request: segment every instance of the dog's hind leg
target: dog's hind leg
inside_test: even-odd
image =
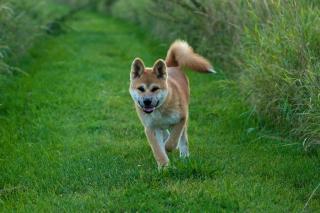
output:
[[[166,151],[169,152],[170,152],[177,148],[177,147],[186,123],[186,119],[182,119],[181,121],[174,126],[173,127],[170,133],[170,135],[166,142],[165,147]]]
[[[156,129],[155,132],[156,139],[157,141],[160,145],[163,150],[165,150],[165,142],[168,136],[166,131],[161,129]]]
[[[165,143],[169,137],[170,135],[170,134],[169,130],[165,129],[164,131],[163,129],[163,141],[164,145]]]
[[[187,131],[187,127],[185,127],[182,134],[180,139],[179,144],[180,158],[185,158],[189,157],[189,153],[188,140]]]
[[[170,134],[169,130],[165,129],[156,129],[155,131],[155,135],[158,142],[161,146],[161,149],[162,147],[164,151],[165,150],[165,146],[166,142],[168,139],[170,135]]]

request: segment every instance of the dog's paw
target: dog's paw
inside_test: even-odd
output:
[[[165,164],[158,164],[158,171],[161,172],[167,171],[169,167],[169,163]]]
[[[190,154],[189,155],[189,151],[188,148],[182,147],[184,148],[180,147],[180,158],[183,159],[188,158]]]
[[[181,140],[179,143],[180,158],[183,159],[188,158],[189,156],[189,148],[187,143],[186,140]]]
[[[160,158],[157,162],[159,172],[161,170],[167,169],[169,166],[169,159],[167,158],[168,159],[164,159],[160,160]]]

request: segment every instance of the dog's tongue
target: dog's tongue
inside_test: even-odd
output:
[[[153,112],[155,108],[153,107],[149,107],[151,108],[143,108],[143,111],[147,113],[149,113]]]

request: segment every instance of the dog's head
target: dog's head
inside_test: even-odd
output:
[[[142,60],[137,57],[133,62],[131,67],[130,82],[130,86],[129,91],[135,103],[146,113],[152,113],[153,111],[164,103],[168,93],[167,76],[167,68],[165,62],[161,59],[156,61],[152,68],[146,68]]]

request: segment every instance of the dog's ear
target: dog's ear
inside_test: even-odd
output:
[[[132,61],[131,72],[131,79],[139,78],[143,73],[145,69],[144,63],[143,63],[142,59],[138,58],[135,58],[133,62]]]
[[[155,63],[153,67],[153,72],[156,74],[157,78],[162,79],[166,79],[167,77],[167,67],[165,61],[161,59],[158,59]]]

